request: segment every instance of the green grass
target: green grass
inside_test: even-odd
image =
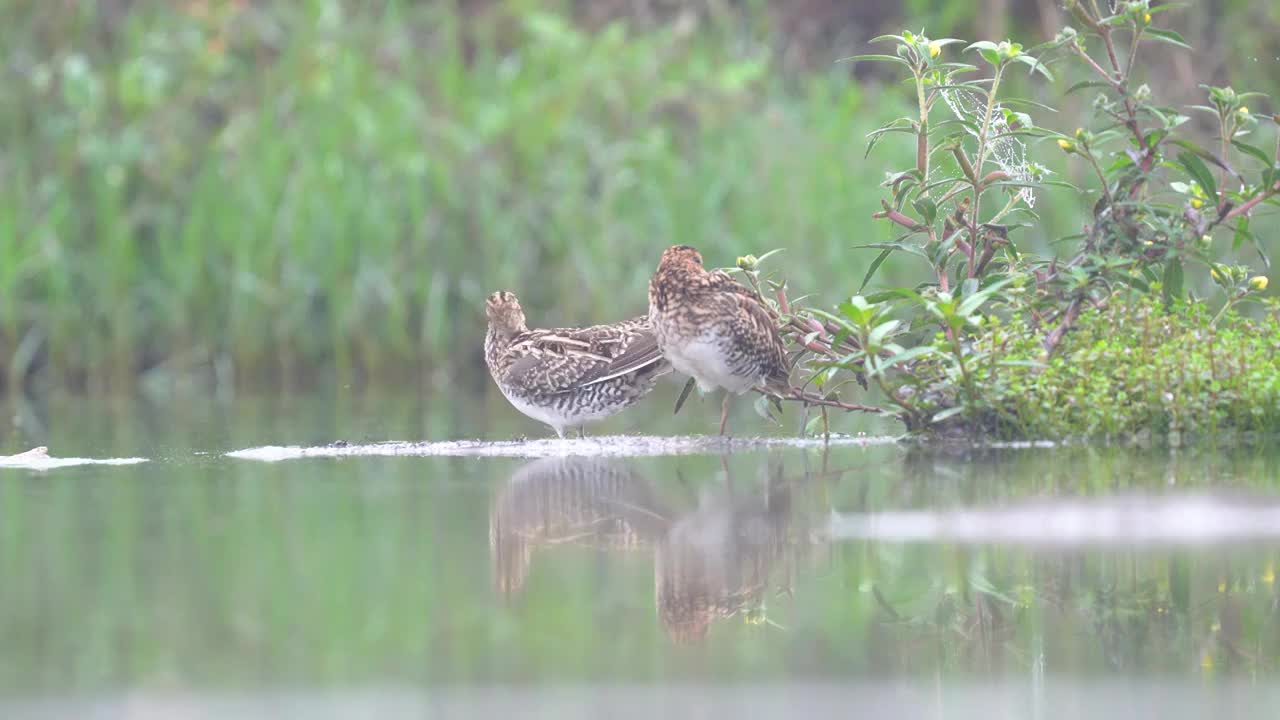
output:
[[[498,287],[519,291],[544,322],[578,322],[645,310],[645,283],[662,247],[679,241],[701,245],[712,260],[727,263],[746,248],[799,246],[814,270],[795,279],[808,284],[857,271],[845,249],[868,231],[876,200],[859,174],[862,134],[889,113],[836,73],[789,85],[771,75],[767,55],[728,53],[712,42],[691,43],[671,29],[630,36],[619,24],[588,36],[557,15],[529,12],[483,27],[468,63],[457,16],[437,8],[389,4],[383,13],[334,18],[319,10],[245,10],[221,22],[146,3],[120,21],[113,47],[62,48],[36,65],[13,70],[2,122],[11,192],[0,203],[0,296],[7,298],[0,319],[4,347],[15,348],[33,331],[46,338],[50,376],[94,385],[130,383],[137,372],[184,373],[224,361],[245,376],[289,377],[329,363],[343,377],[395,373],[406,368],[468,364],[482,331],[482,297]],[[484,37],[501,34],[514,51],[499,53]],[[5,356],[11,374],[26,371]]]
[[[422,374],[439,379],[476,364],[485,294],[502,287],[520,293],[538,324],[580,323],[644,312],[646,279],[667,244],[695,243],[713,264],[730,265],[737,255],[785,246],[792,294],[858,286],[871,255],[851,246],[892,236],[870,217],[879,205],[882,172],[912,152],[904,143],[885,142],[864,161],[864,134],[899,113],[900,92],[858,85],[843,65],[804,76],[784,72],[753,30],[683,34],[678,25],[636,31],[617,24],[589,33],[536,3],[512,3],[503,10],[464,19],[448,4],[385,1],[369,9],[328,1],[278,5],[140,0],[115,18],[91,2],[56,11],[22,3],[0,10],[0,37],[9,62],[0,91],[0,179],[0,365],[12,383],[36,375],[48,384],[97,389],[179,380],[292,383],[324,371],[344,382]],[[1027,238],[1038,243],[1078,226],[1078,197],[1041,198],[1047,226]],[[885,285],[912,283],[921,268],[890,263],[876,279]]]
[[[1040,332],[1029,329],[1020,317],[991,329],[977,344],[984,356],[974,367],[984,399],[977,425],[982,431],[1020,439],[1062,439],[1184,443],[1203,439],[1271,437],[1280,421],[1280,318],[1274,305],[1256,321],[1229,311],[1216,320],[1202,303],[1182,303],[1169,309],[1147,296],[1132,301],[1118,294],[1106,309],[1086,311],[1055,355],[1044,364]]]

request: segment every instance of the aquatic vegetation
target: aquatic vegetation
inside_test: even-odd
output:
[[[892,64],[910,75],[920,113],[893,121],[870,134],[868,151],[897,134],[910,136],[917,152],[912,166],[887,173],[880,217],[902,233],[892,241],[863,245],[878,250],[854,296],[830,310],[801,307],[790,313],[785,326],[800,355],[811,355],[809,383],[832,392],[852,381],[879,389],[883,408],[922,434],[996,435],[1027,438],[1280,429],[1275,312],[1256,323],[1238,315],[1239,304],[1257,301],[1268,287],[1269,258],[1250,224],[1259,207],[1280,205],[1280,145],[1270,153],[1254,144],[1263,123],[1273,132],[1280,116],[1261,119],[1245,105],[1260,95],[1205,85],[1206,104],[1191,107],[1213,121],[1220,143],[1212,150],[1200,146],[1186,127],[1192,118],[1153,100],[1153,92],[1134,78],[1135,58],[1149,41],[1186,47],[1178,33],[1153,26],[1154,18],[1169,8],[1138,0],[1117,4],[1113,15],[1100,15],[1097,3],[1067,3],[1081,31],[1067,26],[1053,41],[1029,50],[1014,42],[976,42],[963,49],[982,66],[948,60],[947,49],[961,40],[936,40],[909,32],[878,39],[894,46],[894,53],[853,58]],[[1095,90],[1094,121],[1068,134],[1037,126],[1030,113],[1053,108],[1002,92],[1015,68],[1051,80],[1054,67],[1081,65],[1092,75],[1065,92]],[[1071,252],[1063,257],[1031,253],[1018,232],[1039,225],[1035,193],[1052,187],[1087,193],[1094,201]],[[1051,178],[1052,171],[1027,159],[1025,143],[1049,144],[1088,167],[1094,183],[1084,190]],[[894,255],[917,257],[931,268],[931,282],[863,294],[883,263]],[[1201,268],[1221,296],[1197,297],[1198,284],[1186,276]],[[1242,247],[1255,250],[1262,270],[1234,263]],[[939,100],[954,116],[937,119]],[[786,293],[779,291],[779,307],[786,313]]]

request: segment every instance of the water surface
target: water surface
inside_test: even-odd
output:
[[[229,451],[271,444],[539,436],[542,431],[488,400],[461,411],[412,397],[386,395],[173,402],[59,400],[11,408],[5,454],[47,444],[53,456],[148,458],[139,465],[0,471],[0,713],[6,717],[603,717],[830,714],[906,717],[1268,717],[1280,699],[1277,569],[1280,454],[1267,446],[1228,451],[1049,448],[957,451],[874,443],[826,448],[730,447],[734,451],[645,457],[325,457],[263,462],[226,456]],[[672,420],[659,411],[603,429],[684,434],[714,429],[715,412],[695,405],[698,412]],[[760,432],[761,421],[741,413],[742,427]]]

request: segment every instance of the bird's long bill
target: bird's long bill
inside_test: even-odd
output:
[[[692,391],[696,382],[694,378],[691,377],[686,383],[677,400],[673,411],[673,415],[678,414],[683,405]]]

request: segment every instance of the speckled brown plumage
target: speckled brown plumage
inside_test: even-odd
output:
[[[649,316],[660,350],[676,371],[692,376],[703,393],[722,387],[726,392],[721,421],[721,434],[725,429],[730,393],[740,394],[757,387],[779,395],[787,392],[789,370],[784,343],[770,315],[753,292],[722,271],[706,271],[700,252],[689,246],[673,246],[665,251],[649,286]]]
[[[671,369],[662,357],[646,316],[615,323],[581,328],[528,329],[522,308],[513,292],[494,292],[486,302],[488,329],[485,340],[485,360],[491,375],[506,398],[524,414],[549,425],[563,438],[565,429],[608,417],[635,403],[654,388],[658,378]]]

